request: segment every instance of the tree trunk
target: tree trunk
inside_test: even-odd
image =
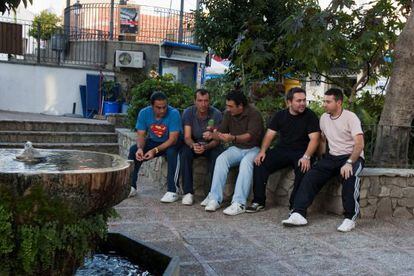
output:
[[[395,59],[392,73],[385,97],[384,107],[382,111],[377,131],[377,136],[374,154],[373,161],[377,166],[406,166],[408,162],[408,151],[410,136],[411,125],[414,117],[414,87],[413,83],[414,79],[414,20],[413,13],[411,13],[402,32],[397,40],[394,55]]]

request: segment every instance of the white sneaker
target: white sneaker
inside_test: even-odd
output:
[[[128,197],[132,197],[136,196],[137,192],[136,188],[135,188],[131,186],[130,192]]]
[[[233,216],[236,215],[244,213],[246,210],[245,206],[239,203],[235,202],[234,202],[222,212],[224,213],[224,214]]]
[[[208,203],[205,208],[205,211],[211,212],[215,212],[220,206],[220,205],[216,200],[212,199],[208,202]]]
[[[338,231],[343,232],[348,232],[355,228],[355,224],[356,225],[354,221],[349,219],[344,219],[344,220],[341,225],[337,228]]]
[[[185,205],[192,205],[193,203],[193,195],[190,193],[188,193],[184,195],[182,199],[182,204]]]
[[[166,192],[164,196],[162,197],[160,201],[164,203],[171,203],[176,201],[180,198],[178,198],[178,194],[176,193],[170,192]]]
[[[306,219],[300,214],[296,212],[293,212],[289,217],[288,219],[282,221],[282,224],[285,226],[303,226],[307,224],[308,223]]]
[[[211,199],[210,196],[210,194],[208,194],[206,198],[199,204],[204,207],[207,206]]]

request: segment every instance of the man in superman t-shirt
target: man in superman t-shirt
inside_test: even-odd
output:
[[[168,163],[168,171],[167,175],[168,189],[167,193],[161,198],[161,202],[173,202],[179,199],[177,192],[179,173],[180,168],[178,155],[180,146],[182,143],[182,125],[179,111],[168,105],[166,95],[161,92],[154,92],[150,97],[151,105],[145,108],[141,109],[138,115],[136,126],[137,132],[137,144],[131,147],[128,158],[134,161],[134,170],[132,180],[130,197],[136,195],[136,185],[138,176],[138,172],[143,162],[147,161],[159,156],[166,155]]]

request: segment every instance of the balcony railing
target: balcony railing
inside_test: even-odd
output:
[[[139,5],[128,5],[124,6],[116,4],[111,8],[111,4],[98,3],[100,4],[75,4],[65,9],[65,26],[70,26],[70,30],[83,29],[87,29],[100,30],[110,35],[109,40],[124,40],[142,43],[158,44],[165,40],[187,44],[195,44],[193,33],[194,21],[194,17],[192,13],[181,13],[177,10]]]
[[[16,62],[67,65],[72,65],[93,67],[100,68],[104,67],[106,63],[106,42],[109,38],[109,33],[99,30],[72,28],[64,29],[63,26],[59,26],[43,24],[33,25],[33,22],[29,21],[17,20],[5,17],[0,17],[0,51],[1,59]],[[77,40],[82,41],[77,44]]]

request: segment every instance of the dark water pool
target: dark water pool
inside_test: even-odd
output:
[[[150,276],[151,274],[147,271],[143,271],[139,266],[132,263],[127,259],[123,257],[113,254],[95,254],[90,258],[86,258],[84,266],[79,268],[74,276],[100,276],[113,275],[138,276],[136,275],[145,276]]]

